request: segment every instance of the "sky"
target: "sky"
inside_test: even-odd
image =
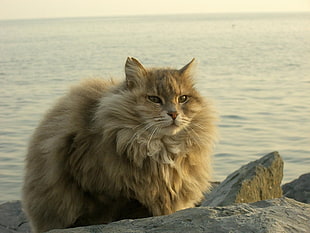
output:
[[[310,12],[310,0],[0,0],[0,19],[18,19],[41,18],[77,17],[111,16],[112,15],[137,15],[160,14],[198,13],[216,13],[239,12]]]

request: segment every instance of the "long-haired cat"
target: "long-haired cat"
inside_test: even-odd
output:
[[[216,137],[216,130],[214,113],[210,105],[196,90],[192,79],[194,59],[181,69],[163,68],[146,68],[136,59],[128,58],[125,67],[126,80],[118,83],[96,79],[87,80],[72,88],[46,115],[35,131],[29,146],[26,162],[26,172],[23,190],[23,205],[34,232],[38,233],[57,228],[106,223],[125,218],[134,218],[170,214],[178,210],[191,207],[200,202],[210,185],[210,156]]]

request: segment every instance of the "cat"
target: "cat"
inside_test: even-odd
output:
[[[216,139],[216,115],[211,104],[203,98],[195,88],[193,78],[194,74],[195,58],[181,69],[165,68],[145,68],[137,59],[130,57],[126,60],[124,81],[105,81],[101,79],[87,79],[75,86],[49,111],[36,129],[29,144],[26,160],[25,176],[23,188],[23,207],[34,233],[40,233],[53,229],[105,223],[126,218],[136,218],[171,214],[179,210],[192,207],[199,203],[210,186],[211,166],[211,155]]]

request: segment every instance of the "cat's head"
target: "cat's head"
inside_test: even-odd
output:
[[[129,57],[127,60],[125,67],[126,79],[126,87],[131,94],[132,98],[135,98],[136,107],[134,106],[136,112],[140,119],[142,128],[155,136],[174,135],[190,126],[193,119],[203,106],[203,100],[202,98],[195,88],[192,77],[194,72],[195,61],[194,59],[189,63],[180,69],[162,68],[145,68],[137,59]]]

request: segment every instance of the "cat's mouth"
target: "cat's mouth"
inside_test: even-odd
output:
[[[180,129],[183,125],[183,121],[182,120],[178,120],[178,118],[174,120],[173,119],[170,123],[170,126],[175,127],[180,127]]]
[[[153,127],[149,127],[148,130],[152,135],[152,137],[158,137],[165,136],[174,135],[181,131],[186,125],[187,122],[183,122],[183,120],[179,118],[175,119],[164,119],[166,120],[161,119],[158,121],[155,120],[154,123]]]
[[[172,123],[171,123],[169,127],[176,128],[181,127],[179,125],[174,122]]]
[[[179,132],[182,128],[182,124],[179,121],[173,120],[168,122],[163,126],[162,130],[165,135],[174,135]]]
[[[164,128],[169,127],[178,127],[182,124],[177,120],[176,119],[174,120],[165,121],[163,125]]]

